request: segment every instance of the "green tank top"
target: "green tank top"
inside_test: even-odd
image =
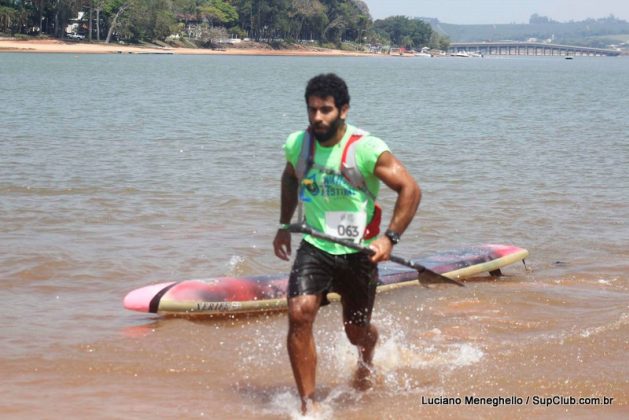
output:
[[[306,223],[316,230],[341,238],[357,242],[361,240],[366,226],[373,216],[375,203],[369,194],[351,185],[340,172],[340,168],[343,151],[352,134],[357,130],[355,126],[347,125],[346,133],[339,143],[331,147],[324,147],[315,141],[314,165],[304,176],[299,187],[299,197],[303,205]],[[373,197],[377,197],[381,181],[373,174],[379,156],[384,152],[389,150],[388,146],[379,138],[366,134],[356,144],[356,166],[364,177],[367,188]],[[290,134],[284,146],[287,161],[296,167],[300,156],[302,144],[306,136],[305,130]],[[336,255],[356,253],[353,249],[324,240],[305,235],[305,240],[323,251]],[[363,241],[367,244],[372,241]]]

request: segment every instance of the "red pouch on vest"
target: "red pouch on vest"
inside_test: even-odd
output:
[[[373,216],[370,222],[366,228],[362,239],[370,239],[376,237],[380,232],[380,227],[382,215],[382,210],[378,203],[375,203],[374,212]]]

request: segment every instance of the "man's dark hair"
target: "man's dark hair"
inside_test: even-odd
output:
[[[306,87],[305,96],[306,104],[308,101],[309,97],[314,96],[321,98],[325,98],[329,96],[333,97],[336,106],[339,110],[344,105],[349,105],[350,99],[347,86],[344,80],[332,72],[327,74],[321,74],[310,79]]]

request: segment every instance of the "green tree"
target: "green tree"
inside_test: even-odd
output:
[[[332,42],[338,44],[344,40],[361,41],[366,35],[367,30],[371,27],[371,19],[367,6],[363,1],[357,0],[324,0],[323,3],[327,8],[327,14],[329,22],[322,35],[322,41]]]
[[[12,1],[4,1],[0,1],[0,32],[13,34],[19,31],[19,28],[23,26],[26,22],[28,14],[24,8],[15,6]]]
[[[311,39],[315,36],[319,39],[322,32],[325,27],[324,22],[327,24],[327,19],[321,19],[325,16],[326,8],[319,0],[293,0],[288,11],[288,16],[292,23],[292,28],[291,37],[295,39]]]
[[[197,12],[203,19],[207,20],[209,25],[212,26],[216,25],[229,27],[238,21],[238,11],[230,4],[222,0],[206,0],[197,6]]]
[[[105,42],[110,43],[112,37],[115,31],[119,28],[120,20],[121,16],[123,16],[126,11],[131,8],[133,4],[131,0],[107,0],[104,6],[104,10],[106,14],[110,17],[109,27],[106,38]]]
[[[432,30],[431,26],[420,19],[413,19],[403,16],[395,16],[380,20],[374,21],[374,29],[387,35],[390,39],[392,44],[402,47],[411,48],[420,48],[426,46],[431,42]]]
[[[239,34],[247,34],[256,40],[287,39],[311,39],[319,41],[339,43],[346,40],[361,42],[368,38],[373,40],[372,21],[367,4],[361,0],[0,0],[0,31],[15,33],[45,32],[62,38],[66,26],[81,11],[87,12],[82,24],[86,23],[89,36],[94,35],[98,41],[105,32],[106,43],[115,38],[133,41],[162,39],[186,26],[191,21],[198,23],[204,21],[210,26],[222,27]]]
[[[445,51],[449,48],[450,41],[448,37],[442,35],[435,31],[432,31],[431,37],[429,42],[427,46],[431,49],[437,49]]]

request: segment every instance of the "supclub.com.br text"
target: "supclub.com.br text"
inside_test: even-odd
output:
[[[473,396],[455,397],[436,396],[434,397],[421,396],[421,403],[424,405],[486,405],[497,407],[499,406],[518,405],[552,406],[561,405],[612,405],[614,397],[603,396],[581,397],[555,395],[547,396],[541,396],[535,395],[526,397],[512,396],[484,397]]]

